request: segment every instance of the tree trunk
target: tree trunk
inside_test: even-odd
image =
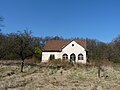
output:
[[[21,72],[23,72],[24,63],[24,59],[22,59],[21,68]]]

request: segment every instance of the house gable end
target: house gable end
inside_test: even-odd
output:
[[[66,47],[73,42],[77,43],[76,44],[84,49],[86,49],[84,47],[77,42],[75,41],[77,40],[71,40],[70,42],[63,47],[62,47],[61,51],[62,50]]]

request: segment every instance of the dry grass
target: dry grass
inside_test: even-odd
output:
[[[65,69],[69,69],[73,67],[75,65],[73,63],[66,60],[56,59],[55,60],[51,60],[48,62],[49,66],[51,66],[59,68],[61,67]]]
[[[20,73],[20,67],[16,66],[10,66],[0,65],[0,90],[120,90],[120,68],[116,69],[113,68],[115,67],[109,66],[102,66],[103,70],[101,74],[101,78],[98,78],[97,75],[97,71],[98,71],[96,67],[91,67],[87,68],[83,65],[78,65],[71,67],[71,64],[69,65],[70,69],[59,68],[52,68],[44,67],[42,68],[34,66],[25,66],[24,71],[24,73]],[[63,65],[64,67],[64,63],[59,65]],[[52,64],[54,63],[50,63],[48,64]],[[106,76],[107,74],[107,78]]]

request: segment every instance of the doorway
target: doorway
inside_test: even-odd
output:
[[[76,57],[74,53],[73,52],[70,56],[70,61],[74,61],[75,63]]]

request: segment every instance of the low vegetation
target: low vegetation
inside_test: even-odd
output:
[[[54,60],[54,61],[46,63],[40,63],[35,66],[29,65],[25,65],[23,74],[22,72],[21,74],[19,70],[21,68],[17,65],[10,65],[6,66],[5,63],[0,65],[0,90],[119,90],[120,88],[120,66],[114,65],[115,64],[103,65],[101,67],[102,69],[100,75],[100,79],[98,76],[98,69],[96,66],[92,65],[88,65],[76,64],[72,64],[68,62],[64,61],[63,62],[59,60],[57,61]]]

